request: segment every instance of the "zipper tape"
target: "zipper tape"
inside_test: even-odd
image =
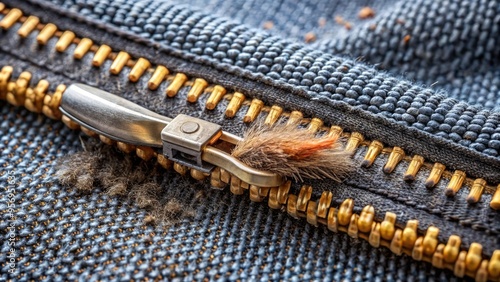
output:
[[[160,65],[155,67],[145,58],[134,59],[126,52],[115,52],[107,45],[94,45],[92,40],[87,38],[78,38],[72,31],[61,31],[53,24],[42,25],[38,18],[33,16],[25,17],[19,9],[8,9],[2,4],[0,8],[5,16],[0,22],[0,28],[9,29],[17,22],[22,23],[17,32],[19,36],[24,37],[38,30],[37,42],[44,46],[52,37],[57,39],[55,46],[57,52],[65,52],[72,44],[76,45],[73,51],[74,59],[80,59],[87,55],[93,55],[92,63],[94,67],[101,67],[107,59],[111,61],[110,73],[117,75],[126,67],[131,69],[128,76],[130,81],[136,82],[143,76],[149,73],[148,88],[155,91],[165,80],[170,82],[165,92],[166,97],[175,97],[181,88],[187,86],[191,87],[187,99],[191,103],[197,102],[201,95],[209,95],[205,105],[208,110],[214,110],[222,99],[228,99],[229,103],[225,111],[226,117],[233,118],[243,105],[250,105],[243,119],[247,123],[253,122],[261,112],[267,112],[265,123],[269,125],[273,124],[281,117],[289,117],[293,120],[300,120],[304,123],[309,124],[310,130],[321,131],[329,131],[331,135],[342,132],[338,126],[329,127],[323,126],[323,121],[317,118],[308,119],[303,117],[302,113],[296,111],[286,112],[279,105],[267,106],[259,99],[248,100],[243,93],[237,92],[227,95],[227,90],[219,85],[209,85],[206,80],[199,78],[191,80],[183,73],[171,74],[167,67]],[[466,186],[471,188],[467,200],[471,204],[477,203],[483,193],[493,194],[490,207],[500,211],[500,183],[488,183],[479,177],[475,179],[467,177],[467,173],[461,170],[449,171],[444,164],[427,162],[420,155],[408,156],[401,147],[385,147],[382,142],[376,140],[372,141],[365,140],[361,134],[354,132],[352,133],[343,133],[341,137],[348,138],[347,151],[353,151],[359,146],[368,146],[368,150],[361,166],[369,167],[380,154],[389,154],[389,158],[383,172],[388,173],[394,172],[395,167],[404,163],[408,167],[403,177],[404,181],[413,181],[423,166],[433,167],[426,180],[426,188],[431,189],[443,178],[450,180],[444,193],[450,197],[455,196],[459,190]],[[9,102],[15,105],[21,105],[23,94],[22,88],[14,97],[8,97]],[[60,98],[58,93],[52,102],[55,106]],[[24,74],[24,81],[29,82],[28,74]],[[46,115],[55,118],[46,108]],[[55,93],[65,91],[60,89]],[[11,99],[18,99],[14,103]],[[56,115],[60,114],[56,108]]]
[[[44,80],[39,81],[35,87],[31,88],[31,73],[23,72],[16,80],[12,79],[13,67],[7,66],[0,71],[0,97],[17,106],[24,106],[34,112],[43,113],[52,119],[60,119],[71,128],[76,129],[81,128],[84,133],[100,138],[104,143],[117,145],[120,149],[130,152],[135,151],[140,158],[147,159],[157,157],[159,163],[166,168],[173,166],[174,170],[182,174],[188,174],[197,179],[210,178],[211,185],[220,187],[228,185],[234,194],[243,194],[248,189],[251,200],[262,201],[267,197],[270,208],[285,208],[290,215],[306,219],[311,225],[323,224],[333,231],[343,231],[354,237],[364,238],[376,247],[381,245],[389,248],[396,254],[406,253],[415,259],[431,262],[435,267],[452,269],[457,276],[469,275],[479,281],[498,280],[500,276],[500,250],[494,251],[489,260],[482,257],[482,246],[474,242],[467,251],[460,248],[460,236],[451,236],[446,244],[438,241],[439,228],[429,227],[423,236],[417,233],[418,221],[408,221],[403,229],[395,225],[396,219],[395,214],[387,213],[384,220],[380,222],[374,221],[374,207],[365,206],[360,214],[353,213],[354,202],[350,199],[345,200],[338,209],[330,206],[333,195],[325,191],[317,201],[311,200],[312,186],[303,186],[298,195],[289,194],[290,182],[286,182],[278,187],[260,187],[243,183],[223,169],[217,168],[209,175],[200,172],[170,161],[150,147],[136,146],[113,140],[80,126],[62,114],[59,109],[63,93],[66,89],[66,85],[59,85],[53,93],[48,93],[49,83]],[[185,74],[169,75],[167,67],[146,68],[151,64],[143,59],[133,60],[127,53],[113,53],[109,47],[104,45],[98,47],[91,44],[89,40],[79,39],[67,32],[58,31],[51,24],[43,25],[39,24],[36,19],[29,20],[16,9],[4,10],[5,16],[0,22],[0,28],[9,29],[19,20],[23,24],[19,30],[20,36],[31,33],[36,29],[40,31],[37,37],[38,44],[45,44],[53,37],[58,37],[56,51],[65,52],[70,44],[76,44],[75,58],[82,57],[88,53],[81,51],[94,52],[93,65],[100,66],[106,60],[113,60],[110,70],[113,74],[121,72],[126,66],[131,68],[129,80],[138,79],[147,72],[152,74],[147,86],[154,88],[167,79],[171,81],[166,96],[174,96],[182,86],[189,85],[192,90],[188,95],[190,101],[195,101],[206,92],[210,92],[210,107],[215,108],[221,99],[230,99],[226,114],[229,118],[234,115],[244,103],[250,106],[245,116],[245,122],[253,122],[261,111],[268,111],[266,123],[271,124],[277,121],[281,116],[304,121],[312,131],[324,130],[323,123],[320,119],[304,119],[300,112],[285,113],[279,106],[265,107],[262,101],[256,99],[248,101],[242,93],[226,94],[225,89],[220,86],[212,86],[199,79],[190,82]],[[427,165],[421,156],[406,157],[402,148],[384,148],[382,143],[378,141],[367,142],[360,133],[345,134],[340,128],[333,126],[328,129],[329,134],[342,134],[349,139],[346,149],[355,152],[359,146],[369,146],[363,165],[369,167],[380,153],[390,154],[384,172],[391,173],[398,164],[404,160],[410,162],[405,178],[409,182],[423,165]],[[469,196],[472,203],[486,190],[494,191],[481,179],[474,180],[466,178],[463,171],[447,172],[442,164],[436,163],[433,167],[426,186],[431,187],[443,177],[451,175],[449,194],[459,189],[466,183],[472,181],[473,185]],[[494,208],[499,208],[500,195],[498,187],[490,204]],[[30,26],[37,26],[30,31]]]
[[[354,201],[350,199],[344,200],[338,208],[331,206],[333,198],[333,193],[328,191],[323,192],[317,201],[312,199],[313,188],[306,185],[302,186],[298,195],[290,193],[291,184],[290,180],[277,187],[262,187],[248,184],[233,176],[224,169],[217,168],[208,175],[195,169],[191,169],[181,164],[170,161],[151,147],[129,145],[106,137],[76,123],[61,113],[55,112],[60,108],[44,103],[41,112],[49,113],[51,117],[60,118],[69,127],[73,129],[80,129],[88,135],[101,139],[104,143],[117,146],[124,151],[130,152],[135,151],[140,158],[147,160],[156,157],[159,163],[166,168],[172,168],[179,173],[184,175],[188,174],[195,179],[202,180],[209,178],[212,186],[222,188],[229,186],[232,193],[240,195],[248,191],[251,201],[261,202],[266,199],[270,208],[277,209],[285,209],[288,214],[296,218],[305,218],[307,222],[316,226],[320,224],[324,225],[330,230],[335,232],[342,231],[354,238],[363,238],[375,247],[385,246],[398,255],[404,253],[415,259],[430,262],[436,267],[450,269],[459,277],[466,275],[473,277],[478,281],[495,280],[500,279],[500,250],[494,251],[490,259],[483,258],[481,244],[472,243],[468,251],[460,248],[461,240],[459,236],[454,235],[450,236],[446,244],[438,241],[439,229],[433,226],[429,227],[423,236],[418,233],[418,220],[409,220],[403,228],[396,225],[396,214],[387,212],[383,221],[376,221],[375,216],[375,210],[373,206],[365,206],[359,214],[354,213]],[[65,93],[59,91],[67,88],[63,85],[59,85],[54,93],[39,92],[48,88],[46,82],[42,80],[35,88],[27,87],[25,93],[35,93],[35,89],[41,89],[36,93],[43,93],[44,101],[53,101],[53,96]],[[25,80],[21,74],[17,80],[7,80],[6,92],[0,92],[1,97],[6,97],[19,93],[18,80]],[[12,67],[4,67],[0,73],[0,82],[5,69],[10,71]],[[35,106],[32,110],[40,112]]]

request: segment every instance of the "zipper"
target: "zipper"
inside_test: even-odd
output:
[[[0,98],[16,106],[24,106],[32,112],[41,113],[53,119],[61,119],[70,129],[80,129],[88,135],[98,138],[106,144],[114,145],[124,152],[135,152],[140,158],[148,160],[154,157],[164,167],[199,180],[209,178],[212,186],[222,188],[229,186],[232,193],[242,195],[248,190],[251,201],[262,202],[266,197],[270,208],[284,209],[294,218],[304,218],[313,225],[323,224],[333,232],[343,231],[353,237],[366,239],[374,247],[385,246],[397,254],[406,253],[415,259],[430,262],[436,267],[450,269],[459,277],[467,275],[479,281],[491,280],[500,281],[500,250],[496,250],[489,258],[483,256],[481,244],[472,243],[467,251],[461,248],[461,238],[455,235],[450,236],[446,243],[438,240],[439,228],[431,226],[424,232],[418,231],[418,220],[410,220],[405,224],[396,224],[396,214],[388,212],[382,221],[376,219],[374,206],[365,206],[359,214],[354,212],[354,200],[345,199],[338,208],[332,206],[333,194],[325,190],[317,200],[312,199],[312,187],[304,184],[297,195],[290,192],[292,183],[272,174],[243,167],[243,171],[252,176],[265,174],[268,178],[256,181],[240,172],[231,171],[221,163],[213,169],[204,168],[202,162],[190,163],[183,159],[168,158],[148,143],[132,142],[95,128],[75,117],[78,112],[71,113],[61,105],[66,94],[76,90],[77,86],[58,85],[52,93],[49,89],[54,89],[46,79],[33,83],[31,73],[23,72],[14,79],[12,66],[4,66],[0,73]],[[426,162],[422,156],[407,156],[401,147],[386,147],[382,142],[365,140],[362,134],[355,132],[347,133],[337,126],[325,126],[319,118],[307,118],[299,111],[286,112],[280,105],[266,105],[260,99],[249,99],[241,92],[228,93],[224,87],[210,84],[203,78],[190,78],[182,73],[171,74],[166,66],[154,65],[145,58],[135,58],[123,51],[116,52],[106,45],[95,45],[90,38],[79,38],[71,31],[60,31],[53,23],[42,24],[36,16],[26,16],[18,9],[8,9],[0,2],[0,8],[5,16],[0,21],[0,28],[7,30],[20,23],[17,33],[21,37],[26,37],[38,30],[37,43],[44,46],[51,38],[57,38],[56,50],[61,53],[66,52],[72,43],[76,45],[73,55],[75,59],[80,59],[89,54],[93,56],[92,63],[93,67],[100,67],[108,60],[112,61],[110,72],[115,75],[129,69],[128,80],[136,83],[143,75],[151,75],[146,86],[151,90],[157,90],[162,83],[170,81],[164,95],[172,99],[184,89],[188,89],[187,101],[196,104],[201,96],[210,93],[205,105],[206,110],[214,110],[224,98],[229,102],[224,112],[225,118],[234,118],[244,105],[248,108],[243,118],[244,123],[254,122],[260,115],[267,114],[264,123],[271,126],[281,119],[300,123],[310,131],[339,136],[347,139],[345,149],[353,155],[367,148],[361,166],[369,168],[381,154],[389,155],[383,173],[391,174],[397,166],[407,165],[407,170],[403,177],[404,181],[413,181],[424,166],[431,170],[424,185],[429,189],[444,179],[450,179],[445,192],[447,196],[453,196],[465,186],[471,187],[467,200],[469,204],[477,203],[484,192],[493,194],[489,207],[500,210],[500,187],[499,183],[489,184],[482,178],[475,179],[468,177],[465,171],[449,171],[444,164]],[[234,144],[240,138],[217,130],[214,134],[226,142]],[[172,121],[155,116],[166,124]],[[130,102],[123,110],[133,107]],[[96,91],[88,89],[80,93]],[[214,157],[218,162],[221,155]],[[169,145],[180,145],[174,142]],[[145,115],[152,116],[152,112]]]

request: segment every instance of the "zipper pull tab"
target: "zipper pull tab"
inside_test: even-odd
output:
[[[284,178],[277,174],[256,169],[249,167],[220,148],[234,147],[241,139],[235,135],[222,131],[221,126],[204,120],[180,114],[173,119],[155,113],[125,99],[102,90],[83,84],[73,84],[64,91],[61,103],[60,110],[66,116],[82,126],[114,140],[133,145],[162,148],[164,155],[171,160],[206,173],[210,173],[214,167],[220,167],[247,183],[262,187],[275,187],[280,185],[284,182]]]
[[[142,146],[155,147],[162,147],[163,145],[160,132],[173,120],[148,110],[136,104],[125,99],[94,87],[82,84],[73,84],[67,88],[62,96],[60,111],[65,115],[74,121],[87,128],[114,140],[129,144]]]

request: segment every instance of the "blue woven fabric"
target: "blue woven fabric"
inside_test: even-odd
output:
[[[385,248],[374,249],[364,240],[352,239],[344,233],[335,234],[323,227],[316,228],[301,220],[295,220],[283,212],[269,209],[265,204],[253,203],[246,197],[233,195],[225,191],[212,190],[208,185],[167,173],[164,181],[177,183],[177,189],[191,189],[198,184],[208,192],[205,203],[197,208],[195,220],[183,221],[165,228],[144,225],[143,220],[148,213],[122,198],[105,196],[98,187],[90,194],[80,194],[69,188],[60,186],[54,176],[56,160],[64,155],[81,150],[79,135],[57,122],[39,117],[25,110],[16,109],[2,103],[1,143],[0,141],[2,174],[0,180],[4,186],[11,177],[14,201],[12,218],[8,206],[9,195],[2,190],[0,231],[2,236],[1,253],[7,255],[12,247],[15,251],[14,273],[10,273],[11,265],[8,256],[0,256],[0,280],[24,281],[28,280],[53,281],[75,280],[84,281],[108,280],[155,279],[201,280],[207,278],[214,280],[260,279],[265,280],[291,280],[356,281],[377,280],[400,281],[428,281],[432,279],[449,281],[451,273],[433,268],[427,263],[417,263],[407,256],[398,257]],[[7,239],[12,236],[15,240],[12,246]],[[10,231],[9,226],[14,226],[16,231]]]
[[[144,45],[147,53],[161,61],[179,59],[220,73],[226,77],[246,79],[277,90],[261,93],[243,82],[229,85],[259,98],[290,104],[300,98],[317,107],[319,115],[327,115],[320,106],[333,109],[344,107],[367,114],[351,122],[352,128],[372,122],[382,127],[410,128],[415,135],[406,134],[408,139],[423,135],[464,157],[488,165],[487,180],[496,179],[499,170],[500,136],[498,48],[499,4],[494,1],[376,1],[273,1],[181,1],[31,0],[25,2],[47,10],[47,16],[69,26],[79,19],[95,29],[81,30],[82,36],[92,37],[94,32],[122,33],[122,37]],[[66,128],[61,124],[11,106],[2,101],[0,183],[7,189],[0,194],[0,233],[2,238],[1,253],[15,253],[15,259],[0,255],[0,280],[124,280],[150,278],[186,280],[298,280],[352,281],[375,280],[403,281],[456,280],[451,272],[439,270],[404,255],[399,258],[384,248],[374,249],[364,240],[353,239],[342,233],[334,234],[323,227],[315,227],[268,208],[266,204],[250,202],[246,196],[234,196],[228,191],[212,190],[207,182],[197,182],[170,172],[161,172],[155,180],[173,195],[197,189],[207,190],[206,199],[195,210],[195,217],[165,227],[143,225],[147,212],[125,198],[106,196],[98,183],[91,194],[81,194],[59,184],[55,176],[56,162],[66,155],[82,150],[79,134]],[[485,201],[469,212],[464,206],[434,196],[431,202],[407,204],[411,201],[396,193],[388,196],[378,191],[378,199],[385,196],[425,215],[427,226],[439,220],[452,222],[449,229],[443,228],[445,235],[461,228],[466,234],[479,234],[487,249],[499,248],[493,239],[498,233],[498,214],[489,210]],[[115,77],[103,82],[92,70],[70,70],[64,61],[53,59],[48,51],[42,59],[34,59],[4,45],[2,50],[11,55],[0,55],[2,63],[28,62],[17,69],[43,69],[67,83],[79,79],[103,85],[118,81],[113,89],[127,88],[126,97],[161,113],[170,113],[159,97],[144,95]],[[194,74],[198,71],[217,82],[218,75],[183,64],[166,64],[172,70]],[[372,6],[378,14],[372,20],[357,19],[357,11],[364,5]],[[350,31],[334,21],[336,14],[353,24]],[[302,39],[308,31],[316,33],[317,41],[306,45]],[[178,112],[194,111],[186,105],[175,105]],[[267,21],[272,21],[274,27],[266,32],[261,27]],[[241,131],[241,125],[225,124],[232,131]],[[429,197],[426,191],[418,193],[419,200]],[[102,43],[113,43],[111,39],[102,36]],[[432,205],[444,203],[444,211]],[[472,173],[482,174],[480,165]],[[317,24],[322,18],[326,19],[325,26]],[[37,70],[37,76],[41,78],[46,74]],[[488,219],[481,223],[481,215]]]
[[[319,99],[324,102],[341,101],[387,118],[394,122],[419,129],[453,141],[459,144],[492,156],[497,156],[500,143],[500,133],[496,132],[500,117],[498,112],[483,110],[475,105],[491,108],[498,106],[498,91],[499,83],[497,66],[498,50],[498,24],[500,18],[495,1],[474,5],[465,1],[458,3],[451,1],[442,2],[438,7],[432,0],[423,0],[405,4],[401,2],[381,14],[373,24],[377,27],[372,31],[369,23],[363,24],[345,38],[324,38],[316,49],[291,40],[286,40],[237,24],[225,17],[216,17],[196,11],[196,7],[205,7],[200,3],[193,4],[194,10],[160,1],[140,1],[134,2],[120,1],[106,2],[84,1],[76,5],[71,1],[58,1],[63,7],[82,15],[107,23],[191,55],[199,56],[212,64],[237,66],[248,75],[261,75],[278,83],[294,85],[306,91],[312,99]],[[338,57],[339,53],[361,58],[398,74],[404,73],[408,78],[435,85],[436,90],[428,89],[403,79],[396,79],[345,57]],[[251,14],[261,12],[274,21],[272,10],[259,3],[249,6],[262,7],[247,13]],[[327,6],[326,2],[306,5],[315,11]],[[293,16],[284,20],[276,19],[279,26],[295,21]],[[220,14],[225,14],[225,10],[218,9],[221,5],[210,6]],[[308,15],[303,16],[314,22],[320,17]],[[404,37],[411,34],[413,38],[405,45]],[[461,103],[452,98],[460,98],[473,104]],[[337,56],[318,51],[318,49],[330,51]],[[449,95],[440,92],[441,87],[447,90]],[[300,11],[300,4],[297,8],[290,5],[295,10]],[[299,30],[304,34],[305,25]],[[470,38],[469,33],[479,38]],[[258,20],[250,22],[256,26]],[[446,11],[448,16],[440,15]],[[449,16],[456,13],[456,17]]]

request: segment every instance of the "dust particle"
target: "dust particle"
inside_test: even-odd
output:
[[[304,39],[306,43],[311,43],[315,41],[316,41],[316,36],[313,32],[309,32],[305,34]]]
[[[335,16],[335,22],[340,25],[343,25],[347,30],[351,30],[352,28],[352,24],[344,19],[343,17],[339,16]]]
[[[265,30],[269,30],[273,28],[274,27],[274,23],[271,21],[267,21],[263,23],[263,27]]]
[[[364,7],[359,11],[358,16],[360,19],[364,19],[373,18],[375,15],[375,11],[370,7]]]
[[[327,22],[326,18],[322,17],[321,16],[318,20],[318,25],[319,27],[323,27],[325,26]]]
[[[403,39],[403,42],[406,44],[410,41],[411,37],[410,35],[406,35]]]
[[[339,16],[335,16],[335,22],[338,24],[343,25],[345,21],[344,21],[343,17]]]

